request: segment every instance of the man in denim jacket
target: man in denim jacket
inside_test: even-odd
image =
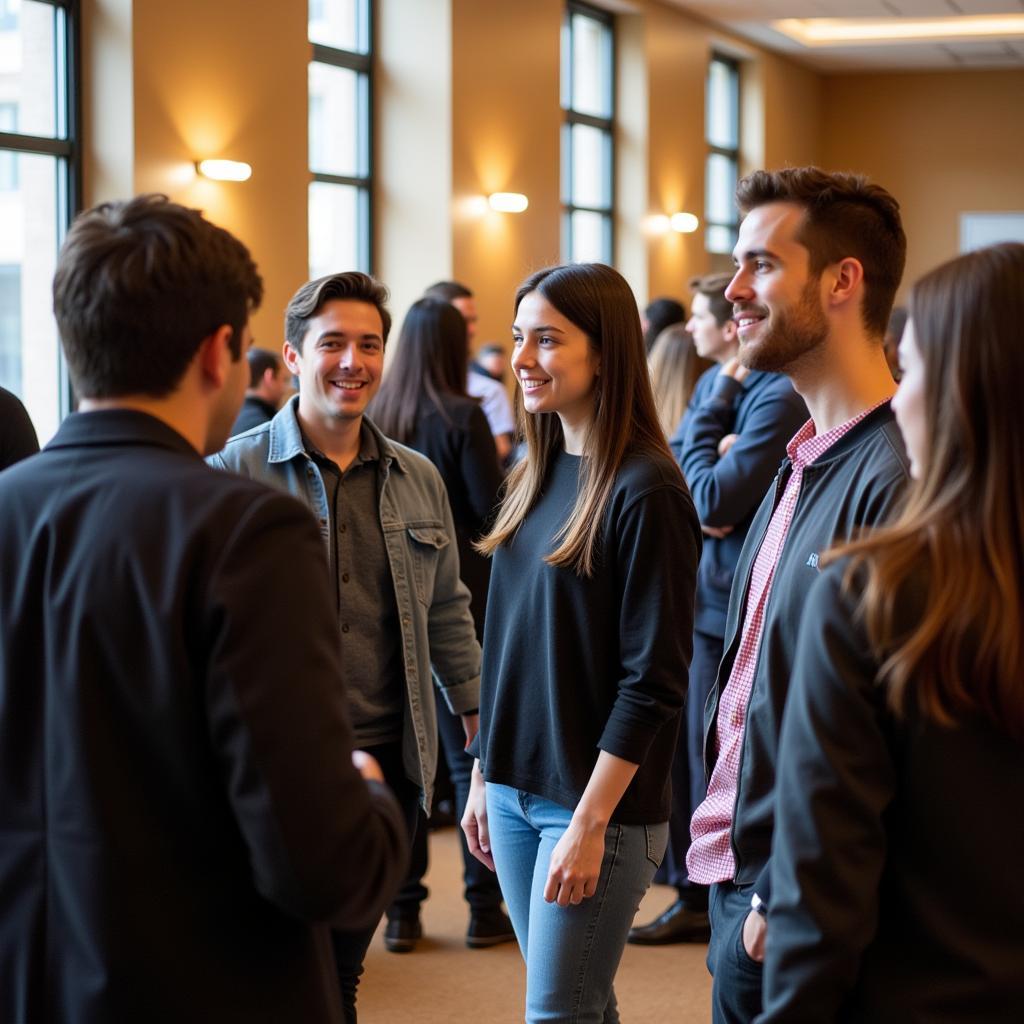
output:
[[[365,274],[347,271],[302,285],[287,307],[283,353],[288,369],[299,378],[300,392],[272,420],[231,439],[223,451],[209,459],[210,464],[270,483],[304,500],[318,520],[332,572],[356,745],[376,756],[406,815],[411,840],[419,804],[429,811],[437,756],[437,725],[432,676],[452,712],[462,716],[468,740],[476,733],[481,655],[469,609],[469,592],[460,580],[452,517],[443,480],[425,457],[385,437],[364,414],[380,383],[390,322],[386,288]],[[355,1021],[355,991],[373,929],[333,934],[347,1022]]]

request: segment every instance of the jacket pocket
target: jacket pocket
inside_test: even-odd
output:
[[[449,545],[450,539],[440,525],[418,525],[407,527],[413,572],[413,578],[417,597],[423,605],[430,606],[440,552]]]

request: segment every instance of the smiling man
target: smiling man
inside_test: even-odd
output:
[[[817,574],[819,553],[888,518],[908,481],[908,463],[889,403],[895,388],[883,350],[884,331],[906,257],[898,204],[888,192],[857,175],[828,173],[809,167],[754,173],[739,183],[736,202],[744,216],[734,254],[737,269],[724,294],[733,304],[741,362],[751,370],[785,373],[812,416],[788,443],[786,459],[751,524],[733,576],[720,668],[705,713],[705,768],[709,775],[708,795],[693,815],[687,864],[690,880],[711,886],[709,967],[714,977],[712,1003],[715,1024],[752,1021],[761,1010],[763,943],[771,930],[770,859],[775,800],[786,800],[774,787],[778,739],[806,593]]]
[[[469,609],[469,592],[461,581],[453,523],[445,486],[434,466],[421,455],[385,437],[364,414],[380,383],[391,318],[386,307],[388,290],[366,274],[348,271],[309,282],[299,289],[286,309],[283,355],[288,368],[299,380],[300,390],[269,423],[232,439],[210,464],[271,483],[301,498],[317,517],[331,569],[356,745],[377,758],[405,813],[410,842],[420,803],[428,813],[437,759],[436,708],[432,675],[452,713],[461,715],[468,740],[477,732],[480,651]],[[353,932],[334,932],[334,946],[347,1022],[356,1021],[354,993],[374,928]]]

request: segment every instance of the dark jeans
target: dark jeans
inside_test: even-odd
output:
[[[695,630],[686,706],[672,767],[672,807],[669,825],[669,841],[663,868],[665,883],[676,888],[680,899],[688,908],[697,911],[708,910],[708,887],[689,881],[685,858],[690,844],[690,821],[693,813],[706,797],[706,786],[703,753],[704,707],[716,679],[723,646],[723,640]]]
[[[441,745],[455,792],[456,819],[460,822],[468,798],[473,758],[465,752],[465,734],[460,716],[452,714],[442,700],[438,700],[438,722]],[[422,816],[414,839],[409,873],[399,892],[387,913],[388,918],[415,917],[428,892],[422,881],[428,866],[428,844],[425,820]],[[503,899],[496,875],[470,854],[464,836],[459,828],[464,871],[464,895],[472,913],[496,909]]]
[[[763,967],[748,956],[742,942],[743,923],[751,910],[750,901],[753,890],[753,885],[738,887],[729,881],[711,885],[710,914],[712,933],[707,956],[707,966],[713,977],[712,998],[712,1024],[750,1024],[761,1013],[762,997]]]
[[[359,979],[363,971],[363,962],[376,928],[376,924],[370,928],[356,931],[334,929],[331,933],[334,956],[338,974],[345,1020],[346,1024],[356,1024],[356,992]],[[387,783],[394,793],[404,814],[411,845],[419,811],[419,788],[406,777],[402,762],[401,743],[397,742],[380,746],[363,748],[377,759],[380,764]]]

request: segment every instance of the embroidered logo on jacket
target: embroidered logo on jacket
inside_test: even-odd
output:
[[[809,567],[816,569],[818,568],[819,560],[819,554],[816,552],[812,552],[809,556],[805,564]]]

